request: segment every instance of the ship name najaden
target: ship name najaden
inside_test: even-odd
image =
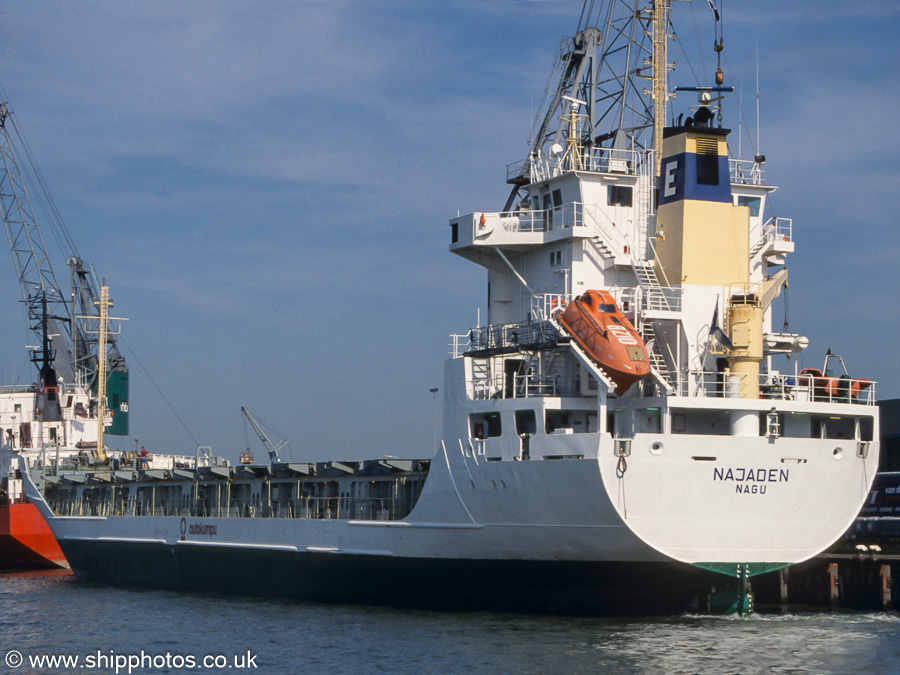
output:
[[[753,494],[765,494],[769,483],[789,482],[789,469],[783,469],[719,468],[713,468],[713,481],[736,482],[736,493]]]

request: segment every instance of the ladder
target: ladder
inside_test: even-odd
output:
[[[660,348],[660,344],[656,337],[652,322],[648,322],[643,323],[640,331],[645,343],[648,347],[647,351],[651,366],[654,371],[658,373],[661,378],[670,385],[674,385],[674,372],[670,370]]]
[[[644,309],[648,310],[667,311],[671,311],[674,309],[671,305],[669,299],[659,281],[652,263],[647,261],[639,261],[633,258],[632,261],[632,267],[642,292]]]

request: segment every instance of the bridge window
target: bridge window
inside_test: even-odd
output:
[[[615,185],[608,186],[608,205],[613,206],[618,206],[631,207],[633,203],[632,198],[633,190],[631,186]]]
[[[737,205],[749,207],[750,215],[752,217],[758,217],[760,212],[761,199],[757,197],[741,196],[737,196]]]

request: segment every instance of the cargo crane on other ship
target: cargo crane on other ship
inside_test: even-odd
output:
[[[255,417],[245,407],[241,407],[241,411],[254,430],[267,451],[269,456],[270,463],[280,463],[278,453],[285,445],[289,444],[289,439],[285,439],[281,441],[276,445],[272,443]],[[244,453],[246,457],[250,457],[248,447],[248,453]],[[245,463],[243,457],[241,463]]]

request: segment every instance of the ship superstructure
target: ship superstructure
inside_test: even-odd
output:
[[[564,39],[556,63],[560,83],[548,92],[526,158],[507,167],[510,198],[502,212],[478,211],[452,219],[450,251],[487,269],[487,322],[453,337],[445,372],[442,430],[436,454],[428,459],[253,465],[224,470],[143,472],[114,475],[59,472],[38,499],[78,575],[91,580],[283,594],[308,598],[474,607],[583,609],[589,611],[674,611],[703,606],[713,588],[731,582],[738,607],[746,606],[747,578],[811,558],[846,532],[862,505],[876,470],[878,422],[873,383],[843,373],[799,371],[796,356],[810,344],[804,336],[775,330],[771,307],[787,281],[786,258],[794,249],[791,220],[764,216],[771,187],[763,179],[764,158],[732,160],[721,112],[727,89],[720,84],[683,89],[671,105],[667,55],[670,2],[658,1],[645,10],[640,3],[607,2],[595,28],[586,11],[576,36]]]

